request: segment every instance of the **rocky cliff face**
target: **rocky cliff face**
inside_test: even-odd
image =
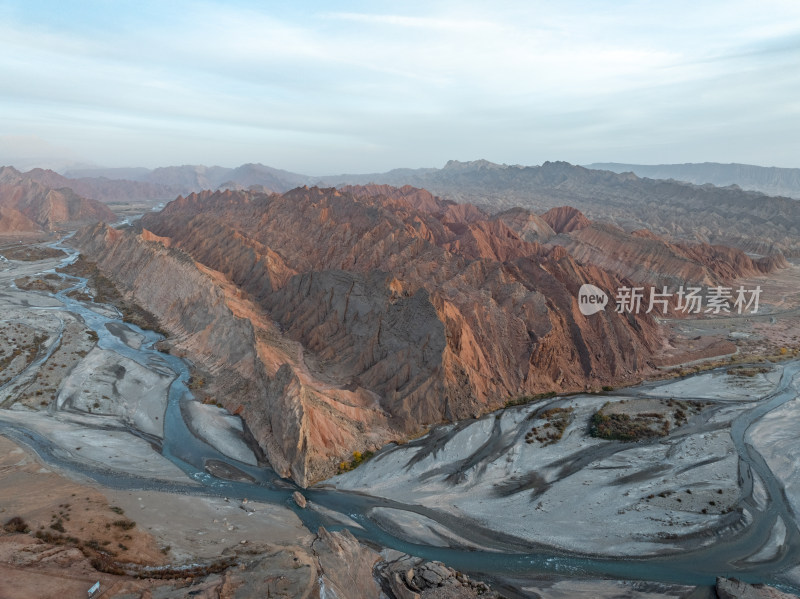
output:
[[[213,387],[219,401],[242,416],[276,469],[304,485],[328,476],[354,451],[365,451],[442,421],[476,416],[522,394],[581,389],[631,380],[650,370],[651,358],[661,343],[656,322],[647,315],[621,315],[610,309],[588,317],[578,311],[576,295],[581,285],[588,282],[610,292],[631,281],[595,264],[579,261],[562,246],[535,241],[556,234],[548,224],[521,212],[492,219],[473,208],[454,210],[452,204],[416,190],[370,187],[347,190],[298,188],[282,195],[231,191],[195,194],[171,202],[161,213],[145,215],[141,231],[117,231],[101,226],[85,229],[74,238],[78,248],[172,331],[174,345],[216,376]],[[580,223],[582,215],[571,214],[567,221]],[[592,230],[584,226],[567,235]]]
[[[46,186],[36,180],[9,167],[1,167],[0,172],[0,231],[8,233],[15,232],[50,231],[63,226],[94,221],[114,221],[115,217],[108,207],[98,202],[81,197],[69,188],[54,189]]]
[[[788,265],[782,253],[760,258],[750,258],[741,250],[724,246],[701,243],[670,243],[646,230],[638,230],[629,234],[613,225],[590,222],[586,219],[586,225],[549,239],[548,245],[560,245],[581,262],[590,263],[619,274],[637,283],[675,288],[681,285],[715,286],[732,283],[737,278],[754,276],[764,274]]]
[[[0,205],[0,234],[22,233],[37,232],[41,231],[41,227],[18,210],[8,207]]]

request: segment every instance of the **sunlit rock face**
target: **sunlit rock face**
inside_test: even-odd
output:
[[[579,261],[556,240],[593,231],[594,225],[578,212],[567,208],[541,217],[520,210],[492,217],[473,206],[444,201],[421,189],[368,186],[342,189],[298,188],[281,195],[229,190],[181,196],[162,211],[144,216],[140,230],[117,231],[101,226],[81,230],[74,240],[78,247],[136,301],[159,317],[176,347],[213,375],[209,394],[242,417],[276,469],[303,484],[329,477],[351,455],[415,433],[431,424],[480,415],[522,394],[583,389],[633,380],[648,372],[661,341],[657,323],[646,314],[618,314],[612,307],[587,317],[578,310],[577,291],[586,283],[612,293],[632,280],[588,259]],[[704,261],[684,250],[681,263],[718,276]],[[633,244],[646,237],[625,235],[617,242]]]

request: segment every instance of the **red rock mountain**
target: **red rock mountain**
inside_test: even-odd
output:
[[[223,191],[179,198],[158,214],[147,215],[141,235],[98,227],[81,231],[74,240],[82,250],[175,334],[175,343],[216,376],[221,402],[240,411],[277,470],[304,484],[330,475],[342,457],[418,431],[424,425],[481,414],[520,394],[559,389],[577,389],[632,377],[648,367],[647,358],[657,343],[656,324],[647,317],[629,319],[610,311],[588,320],[577,309],[574,296],[585,281],[610,289],[621,283],[614,275],[592,266],[581,266],[561,248],[548,248],[523,240],[501,221],[445,221],[450,204],[426,197],[424,211],[402,197],[388,197],[378,190],[349,193],[332,189],[300,188],[280,196]]]
[[[209,394],[241,415],[277,471],[304,485],[329,476],[346,456],[414,433],[431,424],[479,415],[516,396],[554,390],[575,390],[632,380],[651,368],[651,358],[661,343],[657,323],[647,315],[621,315],[610,309],[585,318],[577,308],[576,292],[586,282],[610,292],[631,281],[595,264],[578,262],[564,247],[527,240],[524,233],[556,234],[545,222],[518,213],[506,218],[489,218],[475,207],[462,207],[415,189],[369,186],[344,189],[297,188],[280,196],[238,191],[206,192],[176,199],[161,212],[144,215],[140,232],[114,230],[101,225],[82,230],[73,238],[78,247],[138,303],[155,314],[172,334],[172,344],[213,375]],[[585,220],[579,213],[553,221],[561,228]]]
[[[173,198],[180,192],[180,188],[140,181],[119,180],[100,177],[92,177],[70,178],[48,169],[36,168],[21,174],[26,178],[37,182],[48,188],[57,189],[69,188],[80,196],[103,202],[126,201],[138,201],[150,199],[157,199],[164,200]]]
[[[750,258],[741,250],[725,246],[702,243],[669,243],[647,230],[640,230],[628,233],[613,225],[601,223],[592,223],[586,220],[586,225],[549,239],[548,245],[561,245],[581,262],[594,264],[642,284],[673,287],[686,284],[709,286],[728,284],[738,278],[765,274],[788,264],[784,256],[780,254],[758,258]]]
[[[21,232],[50,231],[67,226],[99,221],[116,221],[113,212],[104,204],[78,196],[72,189],[66,188],[54,189],[46,186],[36,180],[9,167],[1,167],[0,172],[0,232],[10,233]]]
[[[519,235],[523,240],[528,241],[544,243],[556,235],[556,233],[547,221],[541,217],[523,208],[513,208],[506,211],[496,214],[493,218],[497,220],[501,220]]]
[[[42,231],[39,225],[33,221],[16,209],[1,205],[2,200],[0,200],[0,234],[27,233]]]
[[[592,223],[578,210],[569,206],[558,207],[553,208],[541,216],[542,220],[549,224],[556,233],[568,233],[588,227]]]

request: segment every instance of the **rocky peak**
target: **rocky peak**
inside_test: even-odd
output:
[[[562,206],[550,210],[540,217],[557,233],[568,233],[588,227],[591,223],[580,211],[575,208],[568,206]]]
[[[444,166],[443,170],[454,171],[469,171],[482,169],[489,170],[498,170],[508,168],[506,165],[500,165],[484,159],[477,160],[464,162],[456,160],[449,160]]]

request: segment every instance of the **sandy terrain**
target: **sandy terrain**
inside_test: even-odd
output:
[[[0,349],[0,359],[14,350],[34,350],[31,359],[21,360],[19,356],[7,369],[0,369],[0,407],[9,407],[16,402],[37,409],[47,408],[54,398],[62,380],[88,352],[95,344],[95,338],[82,322],[71,313],[59,309],[62,305],[58,300],[36,290],[27,291],[17,288],[13,281],[22,276],[33,276],[40,272],[53,269],[59,264],[59,260],[50,259],[36,262],[23,262],[13,261],[0,263],[0,331],[6,341]]]
[[[777,557],[783,548],[786,541],[787,530],[786,525],[782,518],[778,518],[772,529],[770,536],[767,542],[763,545],[759,551],[752,555],[747,561],[752,562],[767,562]]]
[[[668,341],[662,353],[661,362],[665,367],[677,365],[697,364],[732,356],[735,361],[771,356],[797,355],[800,349],[800,276],[800,265],[792,264],[788,267],[764,276],[737,280],[735,284],[749,290],[761,286],[759,312],[696,318],[662,319]],[[698,355],[707,359],[696,362],[692,357]]]
[[[318,576],[309,548],[313,537],[289,508],[230,498],[142,490],[128,491],[107,488],[71,473],[58,474],[25,447],[0,436],[0,594],[1,598],[85,596],[86,590],[99,579],[108,597],[128,592],[132,598],[153,591],[155,596],[181,598],[194,593],[218,594],[241,586],[245,595],[285,594],[301,597],[316,594]],[[143,437],[132,434],[132,428],[155,437],[163,435],[163,417],[172,376],[156,361],[143,366],[129,358],[97,346],[97,336],[47,292],[64,286],[36,274],[56,268],[58,259],[34,262],[0,261],[0,331],[6,341],[0,348],[0,421],[38,433],[53,447],[54,455],[90,472],[113,473],[151,484],[179,483],[182,488],[198,486]],[[111,552],[119,561],[174,566],[209,563],[225,555],[244,555],[241,570],[184,582],[165,582],[98,573],[85,553],[94,547]],[[240,419],[214,407],[196,405],[196,423],[210,443],[245,463],[255,463],[255,458],[242,439]],[[107,330],[134,350],[142,346],[143,337],[127,325],[114,323]],[[21,517],[30,533],[11,533],[1,526],[12,517]],[[92,306],[98,313],[117,314],[112,307]],[[43,540],[32,536],[36,531],[56,536]],[[22,280],[28,289],[18,289],[13,280]],[[52,541],[61,536],[72,540]]]
[[[38,532],[58,535],[71,536],[84,543],[93,541],[105,551],[113,551],[120,560],[159,564],[167,559],[154,538],[137,526],[126,529],[113,524],[128,519],[124,512],[112,510],[113,505],[99,490],[72,481],[54,472],[22,448],[0,436],[0,525],[15,517],[21,517],[30,529],[31,535],[5,535],[0,531],[0,596],[5,597],[55,597],[84,596],[88,588],[98,579],[106,583],[113,577],[96,572],[82,552],[75,548],[54,546],[37,539],[31,534]]]
[[[764,458],[772,471],[782,482],[795,514],[800,514],[800,435],[798,435],[798,423],[800,423],[800,398],[796,398],[768,414],[748,430],[747,441],[753,445]],[[788,421],[796,425],[788,427],[783,425]]]
[[[213,559],[219,556],[224,549],[249,544],[296,545],[309,545],[313,537],[292,511],[285,507],[252,501],[242,502],[243,498],[222,498],[198,496],[187,496],[151,491],[133,491],[103,490],[110,501],[123,508],[130,517],[135,518],[139,527],[154,536],[160,546],[171,546],[170,557],[175,562],[190,562],[194,560]]]
[[[656,397],[680,399],[697,399],[733,402],[748,402],[756,400],[771,391],[779,381],[782,371],[782,366],[769,364],[764,366],[769,370],[764,373],[758,373],[753,376],[742,376],[736,373],[742,371],[740,367],[733,366],[723,372],[718,371],[709,373],[701,374],[661,385],[649,390],[642,390],[641,394]]]
[[[589,417],[606,402],[624,399],[635,414],[636,398],[583,395],[555,401],[546,406],[574,407],[573,417],[561,440],[551,445],[525,442],[523,436],[534,426],[541,427],[543,422],[536,414],[544,406],[529,406],[492,415],[461,427],[444,426],[435,434],[385,452],[351,472],[330,480],[328,484],[436,509],[441,513],[455,513],[482,526],[539,544],[586,553],[613,556],[638,556],[678,550],[684,537],[731,524],[742,516],[730,511],[739,497],[738,458],[728,430],[718,428],[751,404],[737,397],[742,390],[736,376],[710,374],[653,389],[652,396],[695,398],[701,389],[714,388],[714,393],[703,401],[702,414],[691,413],[688,423],[659,441],[627,444],[591,438],[587,433]],[[751,401],[773,389],[778,375],[771,373],[749,381],[753,386],[745,391]],[[693,538],[693,547],[714,541],[712,536]],[[409,528],[412,537],[420,525]],[[644,399],[648,409],[653,400]]]
[[[286,507],[237,500],[145,491],[121,491],[76,482],[53,471],[27,449],[0,436],[0,595],[3,599],[84,597],[88,588],[98,581],[107,596],[180,598],[191,596],[233,597],[233,589],[238,589],[237,597],[262,596],[315,597],[318,591],[316,565],[310,547],[314,537]],[[243,565],[223,574],[176,581],[113,575],[97,571],[80,546],[98,547],[123,562],[174,567],[184,564],[209,563],[229,554]],[[21,517],[31,531],[27,533],[12,533],[1,526],[14,517]],[[36,531],[72,539],[62,545],[37,538]],[[136,523],[119,527],[118,522]]]
[[[231,414],[226,410],[217,406],[204,404],[196,401],[184,401],[181,406],[186,418],[187,423],[193,432],[223,454],[238,461],[252,465],[257,465],[257,458],[244,440],[243,435],[243,424],[240,418]]]
[[[175,376],[168,376],[151,368],[145,368],[133,360],[120,355],[115,352],[94,347],[61,383],[57,400],[59,410],[70,409],[93,413],[117,416],[123,422],[143,432],[163,438],[163,424],[169,387]]]
[[[0,437],[0,519],[4,523],[14,516],[21,517],[33,532],[40,531],[59,532],[50,526],[59,521],[64,533],[86,541],[93,539],[117,552],[121,560],[145,563],[164,563],[164,556],[152,537],[136,526],[126,529],[113,525],[126,517],[123,511],[110,509],[115,505],[95,488],[74,482],[41,463],[34,455],[4,437]],[[119,543],[123,543],[128,549],[120,548]]]
[[[123,343],[134,349],[140,349],[144,340],[144,336],[133,329],[125,323],[118,323],[114,322],[106,325],[107,330],[122,340]]]
[[[411,542],[437,547],[453,547],[477,549],[481,549],[480,545],[473,543],[454,533],[437,522],[420,514],[398,509],[377,507],[370,510],[369,517],[380,524],[382,528],[390,531],[400,537]]]
[[[576,598],[609,599],[661,599],[697,597],[695,587],[672,585],[662,585],[650,583],[635,583],[605,580],[562,580],[553,583],[540,586],[525,586],[524,590],[534,593],[542,599],[571,599]]]
[[[92,470],[111,471],[165,481],[189,482],[184,472],[156,451],[150,443],[120,427],[115,419],[101,416],[87,417],[78,414],[58,413],[52,414],[15,409],[0,412],[0,421],[16,423],[41,434],[57,447],[59,455],[79,463]]]

